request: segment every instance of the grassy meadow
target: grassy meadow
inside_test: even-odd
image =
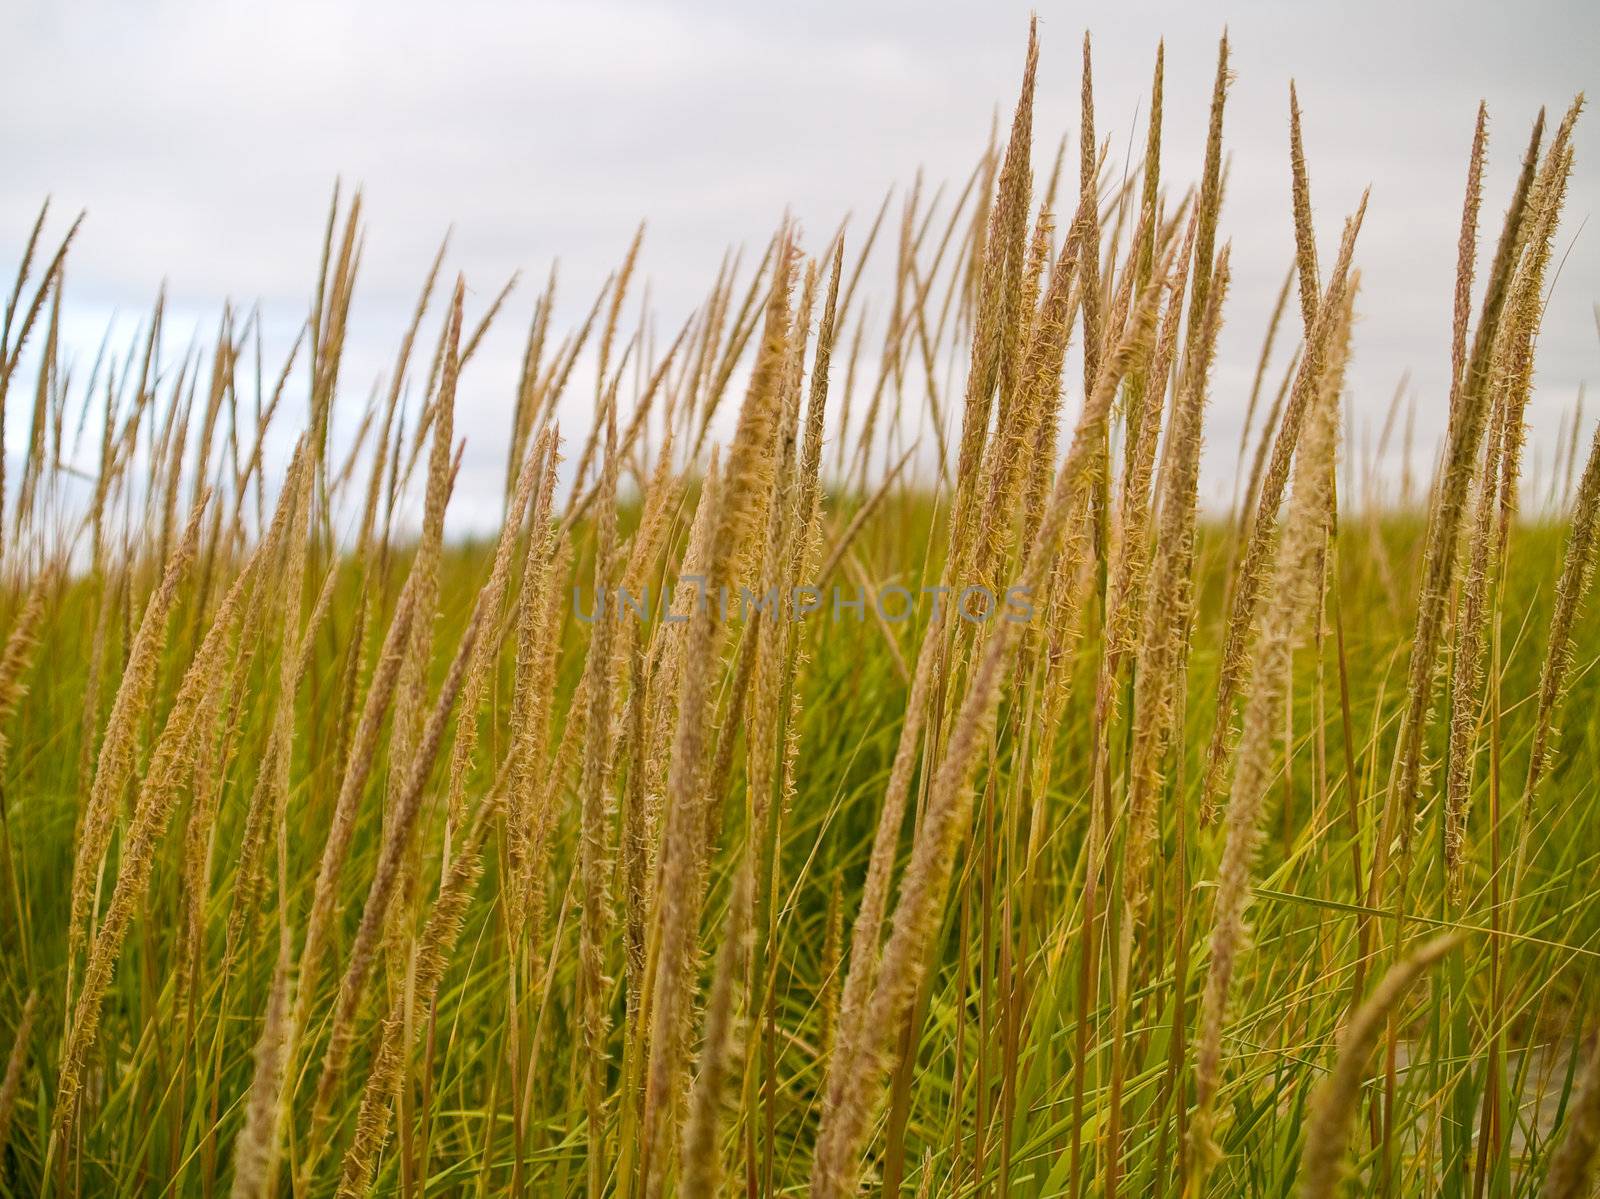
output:
[[[79,362],[62,345],[74,224],[41,211],[4,309],[0,406],[29,437],[4,446],[0,558],[0,1195],[1061,1196],[1592,1196],[1600,1122],[1600,620],[1589,600],[1600,536],[1600,436],[1574,418],[1550,475],[1524,470],[1542,308],[1558,266],[1576,103],[1490,145],[1482,109],[1464,177],[1457,287],[1438,307],[1453,331],[1447,428],[1430,478],[1397,492],[1348,435],[1344,365],[1360,348],[1361,215],[1318,213],[1292,96],[1282,168],[1297,244],[1248,395],[1215,395],[1211,377],[1231,284],[1225,228],[1227,41],[1211,96],[1165,96],[1157,56],[1143,144],[1124,165],[1097,141],[1087,40],[1081,125],[1064,156],[1037,153],[1031,102],[1037,69],[1076,69],[1076,46],[1041,61],[1031,34],[1012,119],[964,182],[903,192],[811,245],[788,223],[745,260],[730,258],[682,331],[634,323],[638,240],[572,328],[555,320],[557,277],[534,299],[467,291],[439,251],[380,382],[340,375],[364,239],[360,195],[335,195],[303,333],[286,361],[262,361],[259,317],[229,308],[206,344],[174,348],[157,305],[132,341]],[[481,542],[445,537],[462,436],[455,397],[462,378],[504,396],[504,521]],[[1246,405],[1231,509],[1200,505],[1199,458],[1211,407]],[[1164,159],[1160,115],[1171,104],[1210,106],[1204,161]],[[529,324],[520,377],[488,379],[473,354],[493,321]],[[1481,194],[1489,152],[1524,163],[1511,195]]]

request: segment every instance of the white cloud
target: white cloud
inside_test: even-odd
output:
[[[165,277],[176,316],[210,326],[223,297],[262,302],[273,334],[285,344],[308,301],[329,186],[336,175],[365,184],[369,235],[344,381],[349,411],[388,362],[428,260],[447,226],[454,225],[453,256],[481,305],[519,267],[529,280],[474,367],[462,426],[472,443],[462,484],[463,507],[489,513],[499,486],[497,452],[528,306],[552,258],[561,258],[565,316],[577,317],[643,217],[650,221],[643,266],[666,331],[700,298],[728,244],[758,244],[788,207],[820,243],[847,208],[869,214],[890,182],[908,183],[917,167],[959,186],[994,117],[1014,99],[1027,5],[835,2],[816,4],[457,4],[69,6],[15,16],[4,49],[0,251],[13,262],[42,196],[90,214],[70,269],[71,334],[91,352],[109,313],[138,314]],[[1532,113],[1596,82],[1592,54],[1600,21],[1588,5],[1248,5],[1229,12],[1236,78],[1226,116],[1231,175],[1221,235],[1234,239],[1235,283],[1213,407],[1211,446],[1217,466],[1230,459],[1266,313],[1291,254],[1286,151],[1286,81],[1299,80],[1322,252],[1332,255],[1342,218],[1369,182],[1375,190],[1359,253],[1364,287],[1352,375],[1358,420],[1379,421],[1401,369],[1414,370],[1421,445],[1437,436],[1448,350],[1448,306],[1466,153],[1477,99],[1488,99],[1493,123],[1484,230],[1492,237]],[[1166,175],[1180,187],[1197,175],[1219,19],[1190,7],[1125,4],[1094,14],[1098,130],[1119,150],[1141,134],[1155,38],[1167,36]],[[1600,293],[1600,259],[1586,230],[1563,268],[1542,339],[1538,428],[1547,433],[1597,358],[1590,304]],[[1037,151],[1046,165],[1061,132],[1076,129],[1080,16],[1059,6],[1043,9]],[[1595,136],[1582,123],[1562,250],[1600,198]]]

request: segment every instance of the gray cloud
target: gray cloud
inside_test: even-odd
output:
[[[139,314],[166,278],[175,315],[208,329],[223,298],[261,303],[277,348],[285,348],[309,298],[330,185],[336,175],[365,186],[369,234],[345,378],[348,411],[387,364],[438,238],[453,224],[452,258],[483,305],[515,268],[529,279],[473,369],[461,423],[470,445],[460,504],[466,524],[491,519],[520,337],[538,280],[559,256],[565,317],[575,320],[643,217],[650,223],[641,267],[667,331],[701,298],[727,245],[759,245],[787,208],[819,244],[847,210],[867,217],[891,183],[908,184],[915,171],[959,185],[1018,83],[1027,5],[934,3],[453,5],[43,6],[11,18],[0,95],[11,118],[0,131],[0,250],[13,262],[42,196],[90,213],[69,274],[70,337],[90,354],[110,313]],[[1198,174],[1216,36],[1228,21],[1236,75],[1226,118],[1231,176],[1221,235],[1233,238],[1235,281],[1213,403],[1208,491],[1223,496],[1262,328],[1292,251],[1286,147],[1287,80],[1299,81],[1322,250],[1331,255],[1342,219],[1370,183],[1374,193],[1358,257],[1363,283],[1352,383],[1356,430],[1380,421],[1400,372],[1413,371],[1419,444],[1430,446],[1441,425],[1454,249],[1474,108],[1487,99],[1492,118],[1484,228],[1498,220],[1529,122],[1542,103],[1558,111],[1593,79],[1600,21],[1591,6],[1344,4],[1312,7],[1245,2],[1220,13],[1128,3],[1094,13],[1098,127],[1118,150],[1142,134],[1146,90],[1157,37],[1167,37],[1166,174],[1179,187]],[[1595,134],[1582,123],[1560,253],[1568,251],[1542,339],[1535,436],[1548,440],[1597,357],[1591,304],[1600,293],[1594,230],[1578,231],[1600,197]],[[1082,14],[1062,6],[1044,6],[1037,135],[1042,160],[1076,123]]]

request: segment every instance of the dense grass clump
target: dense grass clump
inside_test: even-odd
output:
[[[1297,245],[1247,403],[1232,510],[1199,507],[1199,459],[1232,280],[1222,226],[1229,46],[1220,44],[1205,157],[1190,191],[1163,177],[1159,53],[1142,160],[1114,169],[1097,143],[1087,40],[1078,179],[1035,175],[1032,35],[1012,125],[952,203],[911,192],[900,215],[807,251],[786,223],[748,275],[732,264],[671,344],[623,327],[639,240],[576,330],[555,328],[555,279],[536,301],[520,378],[509,379],[503,524],[485,545],[449,544],[443,531],[460,461],[456,390],[510,289],[470,318],[464,282],[442,289],[443,249],[353,440],[332,436],[352,384],[339,370],[362,247],[360,199],[333,203],[309,320],[280,373],[261,368],[258,319],[225,310],[213,345],[171,357],[158,304],[137,343],[77,374],[59,340],[70,229],[49,258],[41,212],[4,313],[0,401],[33,405],[19,474],[0,495],[0,1194],[703,1195],[1590,1195],[1600,1131],[1597,619],[1587,603],[1600,545],[1600,433],[1587,445],[1575,419],[1549,503],[1523,503],[1522,454],[1578,109],[1534,129],[1492,250],[1478,250],[1487,114],[1478,112],[1460,228],[1448,428],[1429,489],[1394,501],[1343,447],[1365,198],[1321,257],[1295,93],[1285,163]],[[591,420],[557,426],[579,361],[595,366]],[[874,251],[894,266],[876,324],[857,286]],[[299,421],[286,462],[267,448]]]

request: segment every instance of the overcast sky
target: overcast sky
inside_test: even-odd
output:
[[[308,304],[329,191],[336,175],[364,186],[368,239],[343,378],[347,410],[357,409],[392,354],[435,246],[453,225],[452,258],[481,306],[517,268],[526,281],[465,382],[458,428],[469,439],[457,527],[493,519],[522,332],[551,259],[561,258],[563,317],[572,321],[621,255],[639,219],[649,220],[641,267],[665,331],[703,297],[727,245],[759,247],[788,208],[819,246],[847,210],[864,226],[888,186],[925,174],[960,186],[995,117],[1014,103],[1030,6],[1024,3],[557,3],[429,6],[393,1],[370,4],[43,5],[9,15],[0,76],[0,251],[8,274],[42,198],[89,215],[68,271],[67,334],[86,358],[114,312],[137,320],[165,278],[176,322],[213,322],[224,298],[262,305],[268,331],[285,347]],[[1232,168],[1220,235],[1233,240],[1234,278],[1209,424],[1208,494],[1226,496],[1239,424],[1266,316],[1293,251],[1286,146],[1288,80],[1298,80],[1322,254],[1332,256],[1344,216],[1370,183],[1373,197],[1357,256],[1363,282],[1351,378],[1355,430],[1379,421],[1402,370],[1412,371],[1420,456],[1436,442],[1444,400],[1454,250],[1474,114],[1481,97],[1491,114],[1484,237],[1494,236],[1530,122],[1542,104],[1558,112],[1599,81],[1600,6],[1585,3],[1412,5],[1394,3],[1039,6],[1041,45],[1036,151],[1044,173],[1061,133],[1076,129],[1080,39],[1092,12],[1099,133],[1117,149],[1143,137],[1146,89],[1158,37],[1166,36],[1166,177],[1181,186],[1197,176],[1217,35],[1228,25],[1236,74],[1224,130]],[[1585,227],[1600,199],[1600,142],[1591,113],[1578,127],[1576,166],[1556,254],[1566,256],[1546,318],[1533,420],[1544,458],[1584,379],[1600,377],[1593,302],[1600,297],[1600,228]]]

